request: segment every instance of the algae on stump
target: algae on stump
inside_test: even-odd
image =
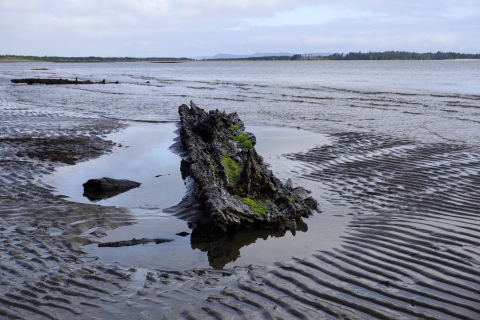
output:
[[[249,148],[253,147],[253,143],[244,133],[240,133],[240,134],[233,136],[233,140],[237,142],[241,147],[246,149]]]
[[[266,213],[267,213],[268,208],[257,201],[254,200],[249,198],[243,198],[237,195],[234,197],[243,201],[243,202],[249,206],[252,211],[259,215],[263,215]]]
[[[226,155],[222,155],[222,157],[221,161],[226,171],[228,181],[233,184],[235,185],[237,182],[240,176],[240,168],[238,164],[231,158],[231,156]]]

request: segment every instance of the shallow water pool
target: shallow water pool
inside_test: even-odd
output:
[[[340,243],[340,236],[344,231],[349,219],[347,208],[336,206],[321,199],[326,186],[306,180],[301,177],[304,170],[300,163],[287,159],[283,154],[305,151],[316,146],[330,143],[329,136],[286,127],[258,126],[247,126],[247,131],[253,132],[257,138],[256,150],[263,157],[277,177],[283,181],[291,177],[295,184],[301,185],[311,190],[313,195],[320,203],[322,211],[299,223],[296,232],[287,231],[245,230],[218,239],[192,240],[190,236],[182,237],[175,234],[184,231],[191,233],[185,221],[163,210],[180,203],[187,190],[186,183],[182,178],[180,171],[180,156],[172,152],[171,148],[178,133],[178,123],[159,124],[143,123],[132,123],[126,130],[107,136],[119,145],[113,152],[93,160],[71,166],[62,167],[52,175],[46,178],[46,182],[55,187],[57,194],[67,196],[69,201],[91,203],[89,199],[83,196],[83,183],[92,178],[108,177],[120,179],[128,179],[142,183],[141,187],[130,190],[111,198],[95,201],[98,205],[126,207],[130,209],[136,223],[130,226],[126,226],[110,230],[107,236],[97,239],[101,242],[128,240],[135,238],[171,238],[174,242],[159,244],[151,244],[114,248],[100,248],[95,244],[85,246],[87,250],[100,257],[102,261],[114,262],[141,267],[165,269],[185,269],[211,267],[219,269],[240,265],[258,264],[268,265],[278,261],[290,260],[293,256],[300,258],[305,257],[317,250],[330,249]]]

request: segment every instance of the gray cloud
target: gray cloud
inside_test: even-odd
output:
[[[480,45],[476,34],[480,28],[480,2],[471,0],[459,1],[444,0],[400,1],[367,0],[363,1],[343,0],[246,0],[242,1],[206,0],[104,0],[100,1],[88,0],[0,0],[0,54],[64,55],[69,56],[97,55],[104,56],[182,56],[211,55],[219,52],[230,53],[243,53],[285,51],[302,53],[324,51],[337,52],[378,50],[445,51],[480,52]],[[330,9],[337,14],[327,21],[310,17],[307,26],[298,15],[316,6],[328,16]],[[274,21],[276,25],[262,25],[263,21]],[[286,22],[282,25],[285,16],[290,17]]]

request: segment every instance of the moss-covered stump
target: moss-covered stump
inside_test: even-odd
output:
[[[256,137],[251,133],[245,132],[245,128],[243,123],[236,113],[227,114],[218,110],[206,112],[191,102],[189,108],[186,104],[179,106],[179,112],[182,124],[180,135],[182,143],[189,154],[182,160],[182,173],[187,172],[195,181],[195,195],[206,207],[212,223],[218,230],[225,231],[232,229],[246,228],[295,229],[296,225],[295,221],[303,217],[308,217],[317,206],[317,202],[308,196],[308,192],[301,187],[293,188],[284,184],[274,176],[264,163],[262,158],[255,150]]]

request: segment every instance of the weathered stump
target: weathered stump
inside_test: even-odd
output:
[[[303,217],[308,217],[316,207],[317,203],[313,198],[305,196],[308,192],[301,187],[293,188],[290,183],[287,188],[264,164],[262,156],[258,155],[254,147],[256,139],[253,134],[245,132],[245,128],[243,123],[236,113],[227,114],[218,110],[206,112],[191,102],[191,106],[181,105],[179,109],[182,125],[180,135],[182,143],[189,153],[182,161],[182,175],[190,175],[195,181],[195,196],[205,205],[211,221],[218,230],[225,231],[232,229],[246,228],[295,229],[296,225],[295,221]]]

